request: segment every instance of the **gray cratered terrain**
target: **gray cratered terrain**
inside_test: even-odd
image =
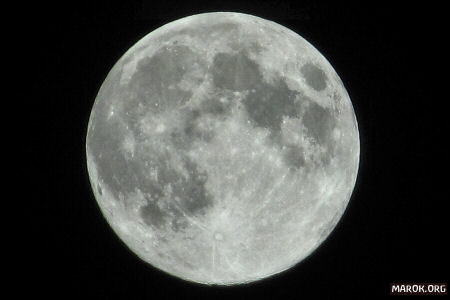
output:
[[[112,69],[101,87],[91,113],[87,136],[87,163],[94,194],[107,221],[128,247],[143,260],[163,271],[190,281],[209,284],[235,284],[254,281],[286,270],[302,260],[318,247],[332,231],[342,215],[350,198],[355,183],[359,161],[359,139],[356,118],[348,95],[340,79],[330,64],[312,45],[292,31],[273,22],[249,15],[234,13],[209,13],[187,17],[168,24],[148,34],[124,54]]]

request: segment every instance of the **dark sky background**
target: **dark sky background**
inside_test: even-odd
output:
[[[47,299],[59,299],[73,296],[99,299],[280,299],[356,297],[361,298],[388,296],[390,282],[448,282],[448,209],[448,148],[443,144],[448,138],[449,121],[444,106],[448,101],[448,72],[444,72],[448,57],[442,46],[448,36],[444,29],[443,9],[429,2],[399,7],[377,1],[372,4],[363,2],[358,6],[336,3],[331,6],[314,1],[183,1],[165,0],[158,4],[148,1],[105,6],[98,4],[61,3],[59,7],[38,5],[27,8],[27,13],[23,18],[35,53],[31,60],[33,78],[31,89],[35,96],[27,99],[32,124],[40,127],[28,137],[33,160],[28,172],[35,172],[34,190],[37,220],[29,227],[37,248],[32,264],[27,262],[21,279],[35,295],[43,295]],[[328,59],[342,79],[352,100],[359,124],[361,143],[360,171],[355,189],[345,214],[332,234],[311,256],[293,268],[276,276],[249,285],[224,288],[203,286],[182,281],[155,269],[139,260],[114,234],[102,216],[90,189],[84,154],[85,138],[89,113],[99,88],[111,68],[127,49],[148,33],[166,23],[188,15],[213,11],[235,11],[253,14],[279,23],[297,32],[311,43]]]

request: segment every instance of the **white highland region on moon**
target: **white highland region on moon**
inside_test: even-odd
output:
[[[287,269],[304,259],[324,241],[340,219],[350,198],[355,183],[359,161],[359,137],[356,119],[350,99],[340,79],[330,64],[312,45],[292,31],[278,24],[254,16],[237,13],[208,13],[187,17],[170,23],[148,34],[124,54],[109,73],[99,92],[91,113],[87,136],[87,165],[94,194],[105,217],[113,229],[129,248],[143,260],[161,270],[186,280],[209,284],[235,284],[259,280]]]

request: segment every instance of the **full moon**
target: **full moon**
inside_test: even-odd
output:
[[[129,49],[116,63],[101,86],[92,109],[87,130],[86,149],[88,172],[95,197],[104,216],[114,231],[133,253],[156,268],[184,280],[205,284],[230,285],[256,281],[291,268],[313,252],[326,239],[340,219],[349,201],[355,184],[359,162],[359,136],[356,118],[349,96],[341,80],[331,65],[317,49],[296,33],[274,22],[246,14],[221,12],[189,16],[167,24],[148,34]]]

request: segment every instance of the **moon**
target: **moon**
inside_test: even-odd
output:
[[[322,54],[301,36],[277,23],[247,14],[219,12],[194,15],[171,22],[148,34],[129,49],[116,63],[101,86],[92,109],[87,130],[86,153],[88,171],[94,195],[105,218],[119,238],[141,259],[158,269],[184,280],[205,284],[229,285],[253,282],[289,269],[311,254],[330,234],[342,216],[352,194],[359,167],[359,136],[356,117],[348,93],[336,72]]]

